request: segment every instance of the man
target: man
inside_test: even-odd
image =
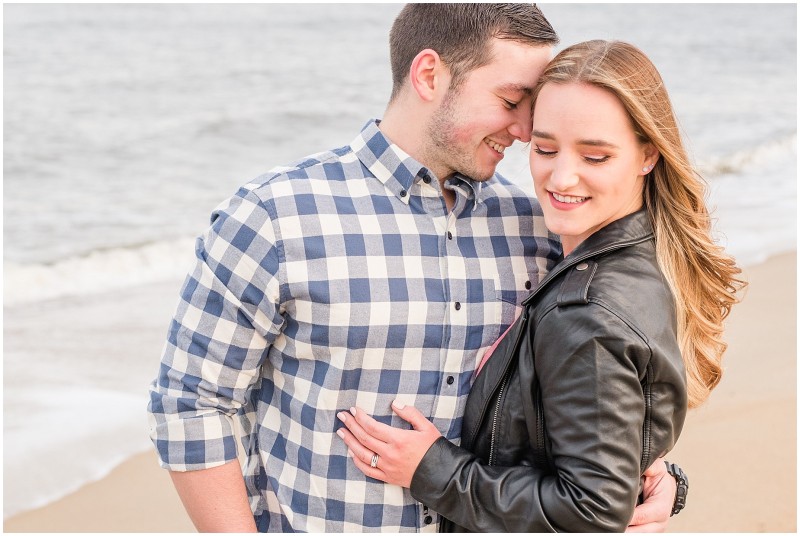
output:
[[[186,282],[164,353],[160,374],[151,389],[152,438],[194,523],[200,531],[436,531],[438,515],[400,488],[367,479],[355,468],[337,434],[337,412],[357,405],[384,422],[395,422],[390,404],[395,398],[415,405],[448,439],[459,439],[461,416],[473,373],[483,353],[515,318],[518,305],[558,259],[561,247],[548,236],[538,204],[494,172],[504,150],[515,141],[529,142],[531,123],[530,93],[558,38],[533,4],[430,4],[407,6],[395,21],[390,38],[394,88],[383,121],[370,121],[348,146],[315,155],[293,165],[275,170],[246,185],[213,213],[211,228],[197,241],[197,266]],[[671,479],[663,479],[645,507],[657,511],[645,521],[664,523],[676,491]],[[238,425],[245,427],[240,446],[236,441]]]

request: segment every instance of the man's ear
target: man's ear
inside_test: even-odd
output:
[[[417,54],[412,62],[409,75],[409,79],[413,88],[420,99],[424,101],[429,102],[436,100],[438,94],[443,94],[449,86],[450,79],[449,70],[444,64],[437,52],[432,49],[424,49]]]

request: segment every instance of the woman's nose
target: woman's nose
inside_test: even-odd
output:
[[[553,163],[553,167],[550,179],[551,185],[555,191],[565,192],[579,183],[580,179],[577,167],[568,158],[557,155]]]

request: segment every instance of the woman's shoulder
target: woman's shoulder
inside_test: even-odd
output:
[[[646,241],[637,244],[587,258],[565,269],[552,281],[538,302],[537,312],[540,319],[556,309],[563,313],[569,311],[571,317],[599,318],[608,314],[618,317],[626,324],[644,336],[663,333],[664,328],[673,333],[675,324],[675,309],[674,300],[668,284],[657,263],[653,241]]]

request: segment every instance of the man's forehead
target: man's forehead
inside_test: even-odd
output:
[[[495,86],[502,89],[530,94],[535,86],[539,76],[552,57],[554,49],[549,45],[535,45],[507,39],[493,38],[491,48],[490,60],[477,70],[484,70],[486,76],[492,79]]]

